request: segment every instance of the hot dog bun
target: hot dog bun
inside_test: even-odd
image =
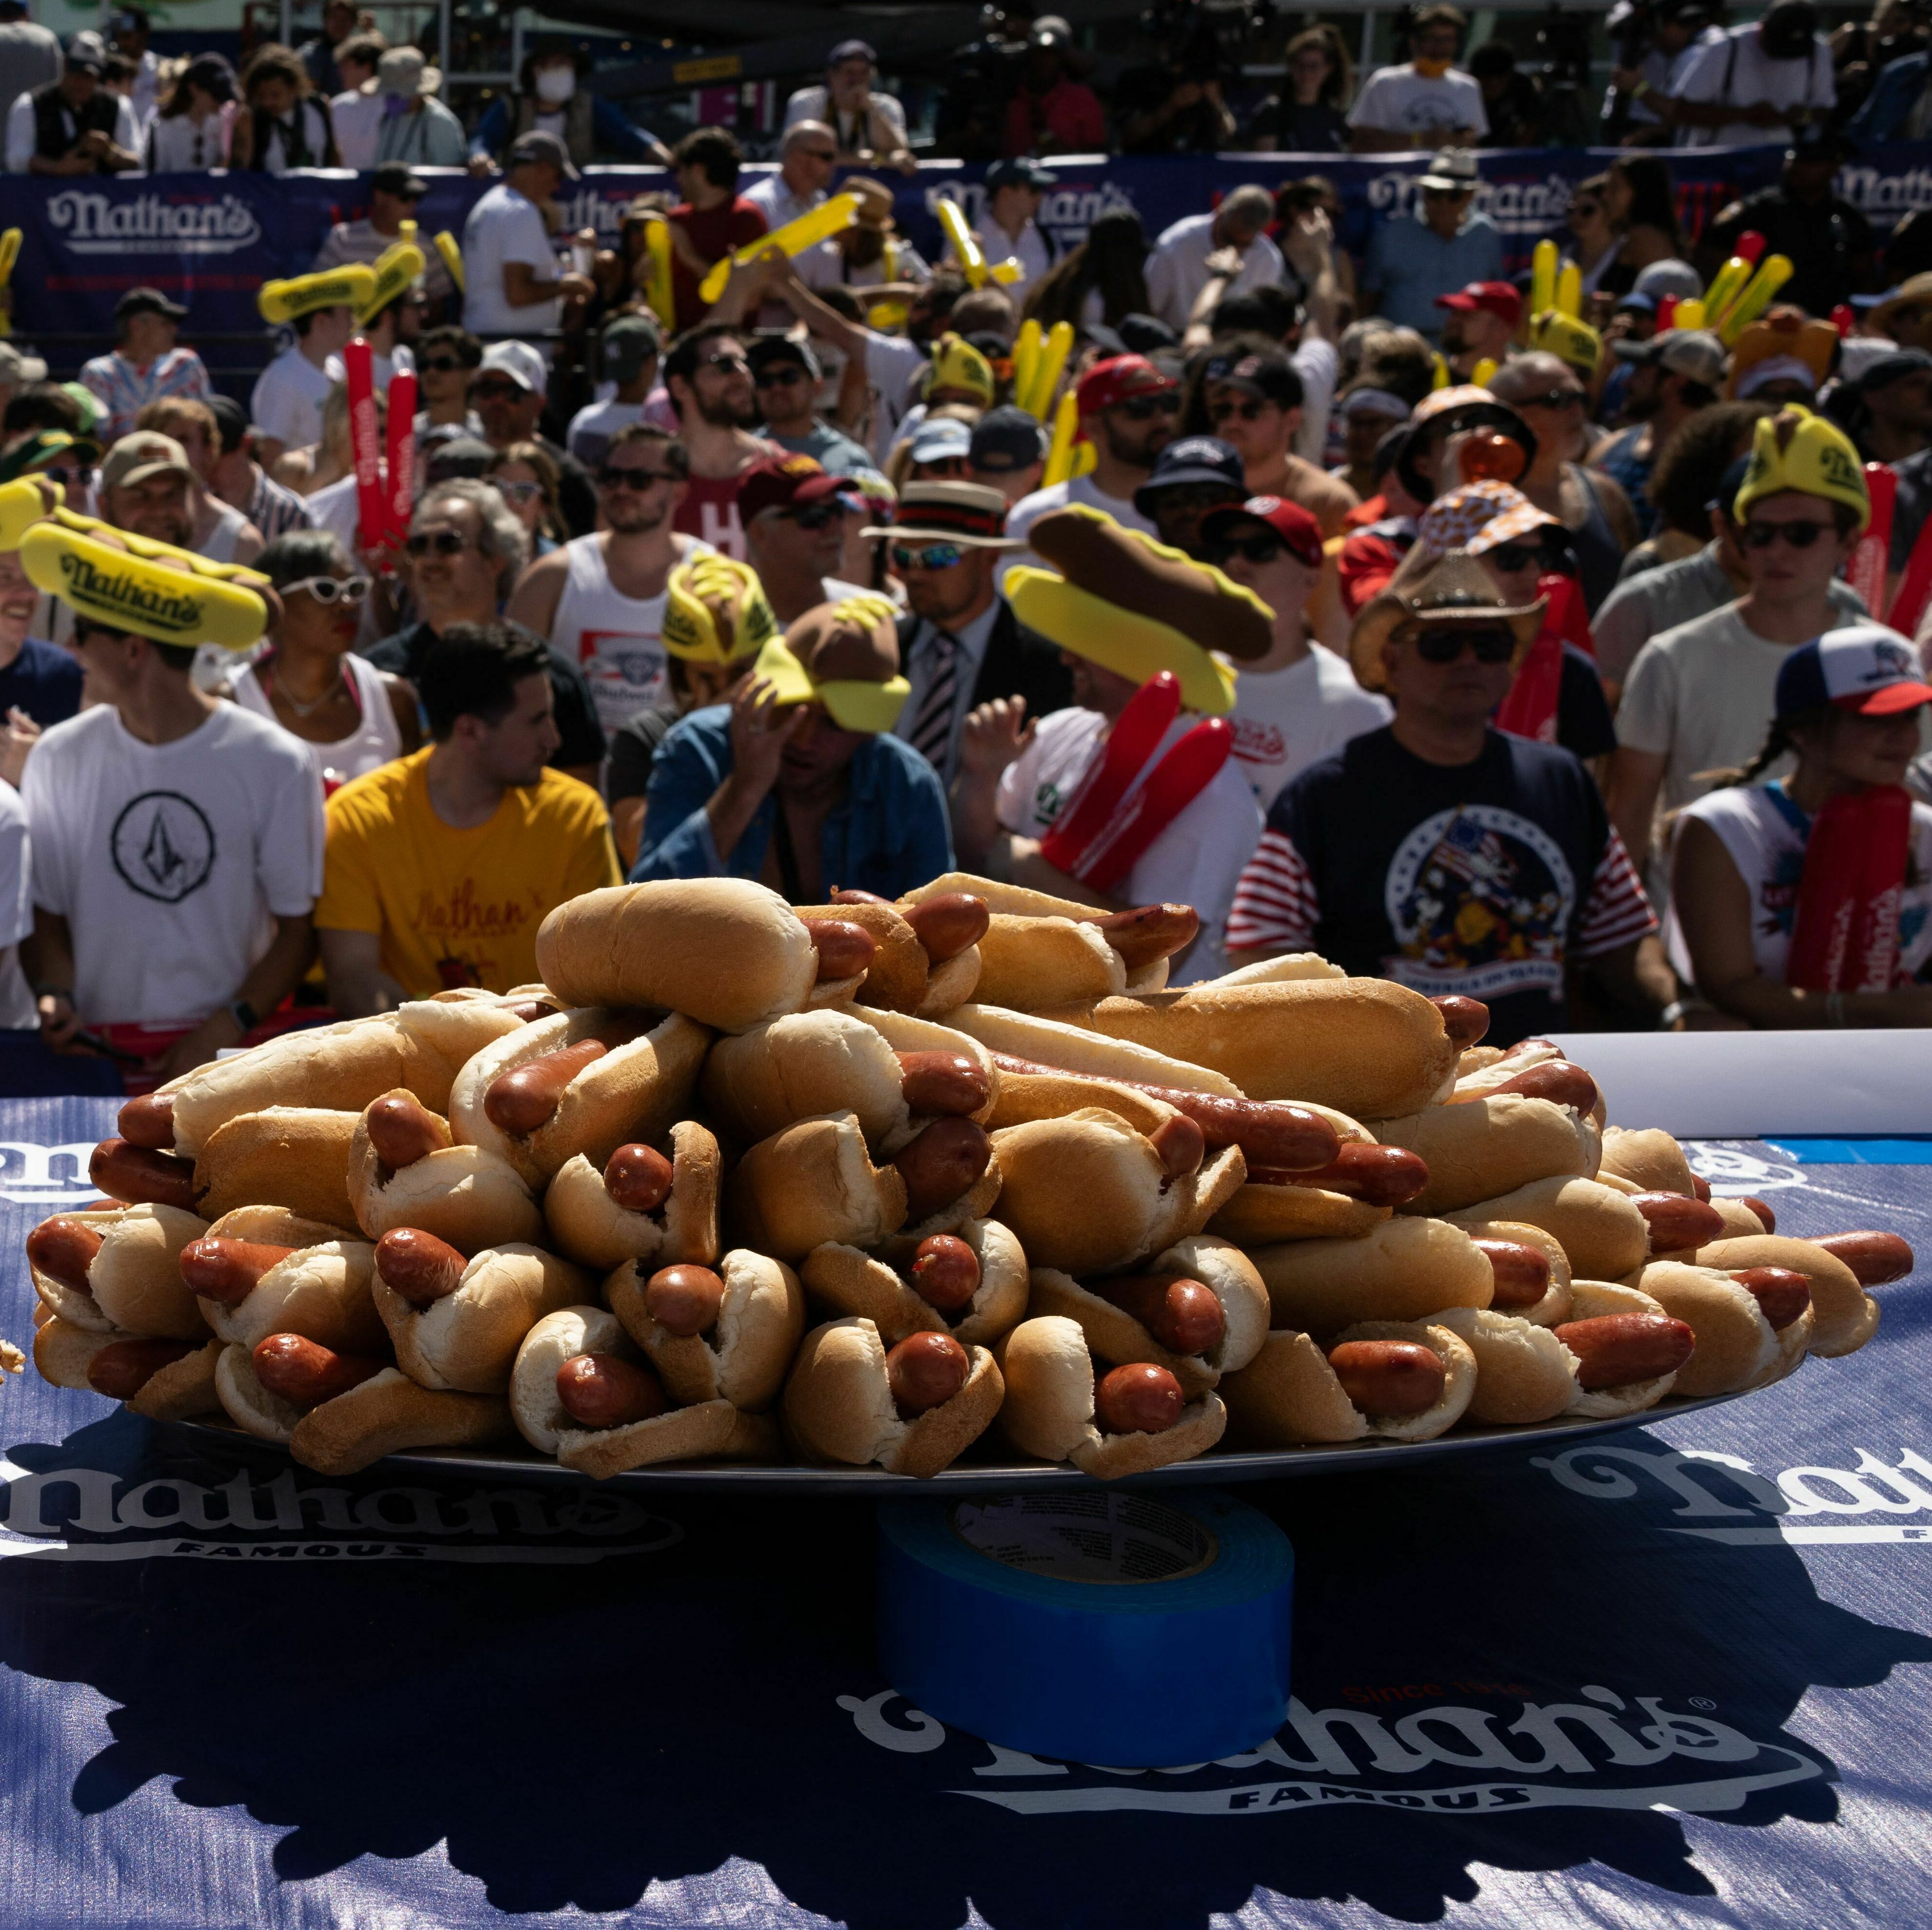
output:
[[[1616,1386],[1592,1390],[1581,1388],[1565,1412],[1590,1418],[1608,1418],[1643,1410],[1654,1405],[1673,1390],[1681,1370]],[[1586,1280],[1574,1283],[1568,1320],[1582,1321],[1629,1313],[1661,1315],[1667,1310],[1651,1296],[1636,1289],[1612,1283]]]
[[[214,1379],[217,1397],[229,1418],[244,1432],[279,1445],[287,1445],[304,1410],[265,1388],[255,1373],[250,1349],[238,1343],[225,1345],[215,1360]]]
[[[80,1215],[101,1235],[101,1245],[87,1272],[90,1298],[34,1272],[34,1283],[43,1301],[72,1325],[138,1336],[202,1341],[210,1334],[200,1304],[180,1278],[178,1258],[182,1248],[208,1231],[206,1222],[178,1208],[142,1204],[99,1214]]]
[[[1245,1096],[1233,1080],[1214,1070],[1126,1041],[1111,1038],[1079,1025],[1012,1011],[986,1002],[964,1004],[948,1016],[947,1024],[974,1037],[992,1052],[1093,1076],[1172,1088],[1234,1100]]]
[[[999,1430],[1018,1451],[1048,1461],[1070,1461],[1096,1479],[1111,1480],[1192,1459],[1215,1445],[1226,1429],[1228,1413],[1216,1392],[1209,1391],[1190,1401],[1176,1424],[1161,1433],[1103,1433],[1096,1424],[1095,1366],[1080,1324],[1064,1316],[1045,1316],[1023,1321],[1000,1342],[996,1355],[1006,1382],[1006,1399],[999,1412]]]
[[[804,1329],[805,1299],[797,1277],[788,1265],[742,1247],[727,1253],[716,1269],[725,1289],[715,1325],[706,1332],[688,1335],[672,1334],[651,1316],[644,1292],[656,1265],[632,1262],[617,1269],[604,1283],[604,1298],[633,1339],[648,1356],[673,1400],[685,1406],[722,1399],[745,1411],[763,1411],[776,1398]]]
[[[1599,1139],[1594,1124],[1571,1108],[1544,1100],[1510,1095],[1453,1106],[1433,1106],[1404,1117],[1372,1122],[1371,1129],[1382,1144],[1402,1146],[1420,1154],[1427,1166],[1430,1180],[1422,1192],[1400,1208],[1406,1214],[1439,1215],[1492,1199],[1534,1181],[1558,1176],[1592,1177],[1599,1160]]]
[[[436,1235],[468,1256],[494,1246],[535,1241],[541,1236],[544,1218],[530,1186],[508,1161],[478,1145],[453,1145],[437,1148],[400,1168],[391,1168],[380,1157],[369,1140],[367,1108],[356,1121],[347,1158],[347,1192],[358,1226],[372,1241],[395,1227],[414,1227]],[[371,1104],[394,1096],[386,1093]]]
[[[797,916],[808,924],[823,920],[859,925],[873,936],[878,948],[856,993],[860,1003],[904,1013],[917,1012],[927,995],[929,970],[926,953],[904,916],[890,905],[864,902],[793,907]]]
[[[1210,1222],[1208,1231],[1246,1247],[1303,1239],[1324,1238],[1351,1240],[1364,1237],[1391,1217],[1393,1209],[1320,1187],[1250,1182],[1242,1185]]]
[[[514,1068],[572,1046],[623,1021],[626,1016],[605,1008],[583,1007],[535,1022],[486,1047],[464,1065],[452,1088],[448,1118],[458,1143],[478,1145],[506,1160],[533,1189],[542,1186],[572,1157],[581,1154],[600,1168],[618,1145],[632,1141],[657,1142],[686,1112],[710,1037],[705,1028],[679,1013],[670,1013],[576,1072],[562,1088],[551,1116],[527,1134],[505,1131],[488,1118],[488,1099],[493,1082]]]
[[[1600,1182],[1576,1177],[1556,1177],[1534,1181],[1507,1193],[1444,1216],[1459,1226],[1490,1220],[1524,1222],[1546,1229],[1561,1243],[1576,1277],[1616,1280],[1642,1265],[1648,1250],[1649,1229],[1642,1214],[1626,1196]]]
[[[94,1354],[118,1340],[135,1338],[108,1328],[82,1328],[51,1314],[36,1327],[32,1343],[32,1356],[37,1372],[48,1385],[75,1391],[92,1391],[86,1372]]]
[[[1443,1310],[1436,1319],[1462,1338],[1475,1357],[1478,1371],[1476,1385],[1467,1410],[1468,1418],[1480,1424],[1526,1424],[1550,1419],[1568,1409],[1580,1394],[1576,1358],[1550,1329],[1499,1311],[1465,1307]]]
[[[1259,1350],[1268,1331],[1270,1304],[1265,1286],[1247,1256],[1228,1242],[1198,1235],[1182,1241],[1136,1269],[1137,1274],[1196,1280],[1209,1288],[1222,1307],[1225,1328],[1220,1342],[1199,1355],[1179,1355],[1163,1345],[1134,1315],[1103,1297],[1104,1279],[1084,1286],[1063,1271],[1037,1268],[1031,1271],[1028,1316],[1065,1316],[1079,1325],[1091,1355],[1108,1365],[1145,1361],[1168,1369],[1190,1396],[1218,1386],[1223,1374],[1245,1367]]]
[[[520,1434],[541,1453],[556,1456],[562,1432],[575,1427],[556,1392],[558,1370],[574,1356],[590,1352],[614,1354],[628,1361],[637,1358],[637,1350],[615,1315],[604,1307],[586,1304],[565,1307],[546,1314],[535,1324],[518,1349],[508,1393],[512,1419]]]
[[[1808,1351],[1824,1358],[1836,1358],[1854,1352],[1867,1343],[1878,1328],[1880,1306],[1841,1259],[1809,1241],[1760,1233],[1756,1236],[1721,1239],[1697,1250],[1693,1264],[1728,1271],[1768,1266],[1783,1268],[1804,1274],[1810,1287],[1814,1323]]]
[[[1250,1254],[1270,1296],[1273,1325],[1326,1337],[1361,1321],[1418,1320],[1452,1307],[1488,1307],[1493,1291],[1490,1264],[1462,1229],[1437,1220],[1402,1217],[1385,1221],[1360,1238],[1304,1240],[1255,1249]]]
[[[1565,1251],[1555,1236],[1543,1228],[1524,1222],[1502,1220],[1472,1222],[1463,1217],[1454,1222],[1474,1241],[1499,1241],[1528,1247],[1543,1253],[1550,1265],[1550,1283],[1541,1299],[1532,1304],[1509,1307],[1506,1310],[1537,1325],[1553,1326],[1574,1316],[1570,1312],[1574,1272]]]
[[[1690,1326],[1695,1337],[1695,1351],[1677,1373],[1672,1391],[1682,1397],[1693,1398],[1733,1393],[1777,1377],[1785,1370],[1785,1350],[1779,1334],[1769,1325],[1754,1297],[1724,1271],[1673,1261],[1651,1262],[1630,1283],[1659,1304],[1666,1313]]]
[[[1063,919],[1094,926],[1111,915],[1091,905],[966,873],[947,873],[899,899],[901,908],[922,905],[943,896],[964,894],[983,900],[991,913],[1024,919]],[[1167,982],[1169,960],[1164,956],[1138,968],[1126,968],[1124,989],[1136,992],[1162,989]],[[940,1016],[951,1007],[938,1003],[946,989],[940,983],[946,967],[933,971],[926,1010],[928,1016]],[[954,994],[950,1004],[956,1005],[976,995],[974,983],[967,980]],[[978,975],[977,946],[970,949],[975,959],[974,978]]]
[[[1052,1267],[1077,1277],[1122,1268],[1200,1231],[1226,1204],[1245,1178],[1246,1165],[1238,1148],[1228,1147],[1209,1156],[1196,1173],[1170,1176],[1150,1139],[1112,1111],[1090,1106],[1062,1117],[1025,1123],[994,1133],[994,1147],[1003,1181],[998,1208],[999,1218],[1012,1227],[1033,1265]]]
[[[247,1208],[226,1214],[208,1228],[212,1237],[292,1247],[288,1256],[263,1273],[247,1298],[232,1305],[206,1296],[198,1301],[207,1323],[220,1340],[250,1348],[273,1332],[294,1332],[335,1351],[364,1355],[387,1352],[387,1337],[371,1298],[374,1248],[370,1243],[335,1236],[316,1239],[316,1227],[274,1208]]]
[[[983,1043],[944,1019],[860,1005],[851,1015],[878,1032],[896,1055],[901,1053],[943,1052],[958,1054],[972,1060],[986,1078],[992,1094],[986,1103],[965,1115],[984,1125],[990,1122],[1002,1079],[990,1050]],[[896,1143],[890,1134],[881,1142],[888,1151],[896,1150]],[[921,1121],[916,1121],[904,1130],[908,1136]]]
[[[670,1129],[671,1190],[659,1207],[648,1213],[626,1210],[610,1196],[602,1168],[579,1154],[559,1170],[544,1194],[542,1213],[556,1246],[568,1258],[602,1274],[632,1259],[650,1260],[654,1267],[678,1262],[715,1262],[721,1250],[718,1216],[723,1163],[717,1141],[708,1128],[693,1121],[681,1121]]]
[[[1222,989],[1316,979],[1337,980],[1348,976],[1342,969],[1312,952],[1285,955],[1262,960],[1228,972],[1204,983]]]
[[[705,1061],[701,1082],[703,1103],[722,1127],[746,1145],[766,1138],[800,1120],[835,1111],[855,1114],[870,1148],[904,1136],[909,1122],[895,1049],[878,1029],[855,1013],[827,1010],[788,1015],[739,1034],[721,1036]]]
[[[971,1299],[955,1320],[921,1296],[896,1268],[910,1266],[917,1243],[895,1237],[878,1256],[868,1255],[848,1244],[829,1242],[808,1254],[799,1271],[810,1298],[835,1315],[858,1316],[871,1320],[888,1347],[915,1331],[945,1331],[967,1345],[990,1346],[1024,1317],[1028,1311],[1028,1270],[1024,1251],[1012,1230],[998,1221],[975,1217],[963,1221],[956,1235],[971,1248],[980,1265],[980,1280]]]
[[[1062,917],[1031,917],[996,911],[979,944],[980,968],[975,995],[978,1001],[1025,1013],[1075,1004],[1088,1004],[1124,991],[1127,981],[1124,961],[1094,925]]]
[[[750,1148],[730,1177],[726,1187],[727,1220],[736,1243],[796,1265],[815,1247],[832,1241],[869,1248],[904,1224],[908,1206],[905,1182],[894,1167],[873,1166],[856,1115],[848,1111],[802,1119]]]
[[[288,1441],[294,1459],[320,1474],[339,1476],[357,1472],[388,1454],[421,1448],[482,1445],[513,1436],[508,1401],[501,1394],[428,1391],[394,1368],[388,1368],[308,1412],[295,1423]]]
[[[782,1412],[785,1433],[801,1459],[816,1466],[879,1466],[890,1472],[924,1478],[940,1472],[983,1433],[1000,1409],[1006,1388],[992,1353],[982,1346],[968,1346],[968,1377],[952,1397],[909,1420],[902,1418],[895,1404],[886,1370],[886,1346],[871,1319],[850,1316],[820,1326],[806,1336],[784,1391]]]
[[[1602,1135],[1602,1174],[1635,1182],[1639,1191],[1669,1191],[1696,1196],[1692,1175],[1682,1148],[1673,1136],[1660,1129],[1633,1130],[1608,1126]]]
[[[1270,1332],[1253,1361],[1223,1381],[1219,1391],[1228,1409],[1230,1442],[1244,1448],[1264,1450],[1377,1438],[1411,1441],[1432,1439],[1462,1418],[1477,1384],[1476,1363],[1466,1344],[1440,1322],[1368,1322],[1349,1328],[1332,1344],[1357,1340],[1391,1341],[1427,1346],[1442,1360],[1445,1374],[1441,1397],[1424,1413],[1406,1417],[1369,1416],[1350,1400],[1322,1346],[1306,1333],[1287,1330]]]
[[[777,893],[746,879],[708,878],[656,881],[592,891],[557,907],[547,915],[536,939],[538,967],[544,983],[572,1006],[659,1007],[686,1014],[700,1025],[734,1033],[806,1008],[818,976],[817,955],[806,926]]]
[[[644,1466],[689,1461],[773,1462],[778,1459],[778,1430],[769,1415],[744,1412],[721,1398],[670,1410],[648,1419],[606,1429],[560,1429],[557,1456],[560,1464],[600,1480]]]
[[[405,1372],[424,1389],[496,1394],[507,1387],[518,1348],[530,1329],[545,1313],[592,1299],[592,1282],[581,1270],[535,1247],[519,1244],[483,1251],[469,1259],[456,1290],[420,1308],[394,1291],[376,1271],[371,1283],[375,1305]]]
[[[1087,1013],[1057,1012],[1048,1015],[1219,1071],[1248,1097],[1322,1103],[1364,1120],[1400,1118],[1434,1100],[1452,1076],[1458,1055],[1437,1009],[1423,995],[1388,980],[1348,978],[1303,980],[1226,988],[1201,987],[1137,998],[1105,998]]]
[[[358,1227],[346,1183],[351,1144],[359,1119],[356,1112],[274,1105],[227,1119],[208,1136],[196,1161],[195,1177],[202,1213],[212,1221],[241,1206],[275,1205],[352,1235]]]

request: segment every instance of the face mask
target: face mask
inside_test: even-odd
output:
[[[540,101],[554,106],[561,105],[572,98],[576,88],[576,78],[573,68],[550,68],[540,71],[536,76],[536,94]]]
[[[412,104],[409,98],[386,94],[382,96],[383,107],[386,117],[395,118],[406,112]]]
[[[1416,73],[1425,78],[1438,79],[1443,77],[1450,69],[1453,62],[1448,59],[1436,60],[1418,58],[1413,59],[1412,65]]]

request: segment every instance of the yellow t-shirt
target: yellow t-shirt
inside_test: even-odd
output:
[[[510,789],[488,822],[471,830],[452,829],[436,814],[430,799],[425,770],[433,746],[353,779],[327,801],[324,889],[314,913],[316,928],[380,933],[382,969],[418,998],[465,985],[500,992],[538,978],[533,943],[539,924],[552,908],[589,890],[622,882],[604,804],[590,787],[549,769],[536,786]]]

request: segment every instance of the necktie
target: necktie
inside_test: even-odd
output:
[[[944,767],[950,742],[956,685],[957,638],[944,629],[935,629],[929,645],[933,665],[932,679],[914,722],[910,740],[913,747],[937,767]]]

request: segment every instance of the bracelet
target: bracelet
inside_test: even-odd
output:
[[[1669,1031],[1674,1028],[1678,1022],[1691,1013],[1714,1010],[1708,1001],[1700,997],[1692,995],[1679,998],[1670,1004],[1660,1013],[1657,1022],[1658,1030]]]
[[[1834,991],[1827,995],[1826,1003],[1827,1025],[1834,1028],[1844,1028],[1846,1022],[1844,992]]]
[[[254,1008],[244,999],[238,998],[230,1004],[226,1009],[242,1035],[244,1036],[254,1029],[260,1021]]]

